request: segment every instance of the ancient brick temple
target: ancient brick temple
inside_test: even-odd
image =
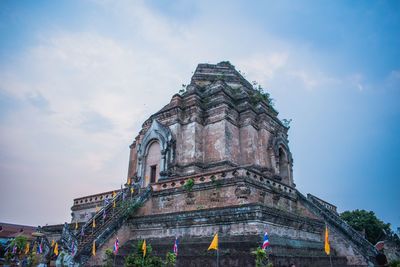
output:
[[[113,246],[114,239],[118,236],[121,248],[116,262],[122,264],[124,256],[131,252],[138,240],[144,239],[152,245],[154,254],[164,257],[166,252],[171,251],[176,235],[180,240],[177,266],[215,266],[215,252],[208,252],[207,248],[214,234],[218,231],[220,242],[220,266],[254,266],[254,257],[250,252],[261,245],[264,232],[268,231],[271,245],[270,258],[275,266],[287,266],[291,263],[301,266],[330,266],[330,259],[334,266],[365,266],[372,261],[376,252],[371,244],[338,217],[336,207],[312,195],[305,196],[297,190],[293,178],[293,159],[289,148],[288,129],[277,117],[278,113],[270,104],[268,98],[258,91],[227,61],[216,64],[199,64],[189,84],[181,94],[175,94],[169,103],[144,122],[141,130],[130,146],[130,150],[127,187],[134,185],[142,192],[147,188],[146,194],[141,196],[141,206],[128,214],[117,223],[107,222],[94,238],[98,248],[97,255],[86,259],[90,265],[101,264],[105,249]],[[330,230],[331,260],[324,252],[324,235],[325,223]],[[80,248],[92,242],[74,241],[65,241],[66,247],[68,242],[77,242]],[[75,212],[79,211],[79,203],[75,202]],[[75,240],[72,234],[64,240]]]

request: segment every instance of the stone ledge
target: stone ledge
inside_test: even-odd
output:
[[[231,223],[246,222],[250,221],[276,224],[290,226],[296,229],[321,233],[323,229],[324,223],[320,220],[304,217],[280,210],[258,204],[247,204],[243,205],[240,205],[222,208],[214,208],[195,211],[176,212],[172,213],[135,217],[131,217],[129,220],[130,225],[136,225],[137,230],[152,226],[153,228],[156,224],[160,225],[171,226],[178,226],[182,227],[198,225],[226,225]]]

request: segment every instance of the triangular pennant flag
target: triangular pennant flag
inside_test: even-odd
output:
[[[217,232],[214,236],[214,237],[208,249],[209,250],[213,250],[211,249],[218,250],[218,234]]]
[[[146,241],[147,240],[144,240],[142,245],[143,257],[147,256],[146,255],[147,248]]]
[[[59,252],[58,248],[58,244],[56,241],[54,248],[54,254],[58,256]]]
[[[327,226],[326,224],[325,233],[325,242],[324,246],[325,252],[328,256],[330,253],[330,248],[329,239],[329,235]]]
[[[92,255],[95,256],[96,254],[96,247],[95,240],[93,241],[92,250]]]
[[[28,241],[26,244],[25,250],[25,254],[28,254],[29,253],[30,245]]]

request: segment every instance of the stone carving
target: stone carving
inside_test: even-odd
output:
[[[259,202],[264,203],[265,199],[266,193],[265,191],[260,191],[259,196]]]
[[[173,197],[171,196],[165,196],[167,197],[163,197],[161,200],[163,203],[164,207],[171,207],[173,204]]]
[[[168,170],[170,164],[172,163],[174,155],[173,149],[174,147],[174,143],[172,134],[169,128],[163,125],[154,119],[150,127],[147,131],[142,140],[140,144],[137,145],[138,164],[137,169],[137,175],[143,182],[144,168],[144,158],[148,149],[150,144],[156,139],[160,145],[161,156],[160,163],[160,180],[167,178]]]
[[[237,198],[247,199],[251,192],[249,187],[244,183],[242,182],[243,183],[239,183],[235,190],[235,194]]]
[[[193,192],[189,192],[187,193],[186,194],[186,200],[185,200],[187,205],[193,205],[195,202],[195,198]]]
[[[212,202],[219,202],[220,200],[220,192],[215,190],[211,193],[210,200]]]

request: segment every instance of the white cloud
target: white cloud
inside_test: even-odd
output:
[[[222,19],[214,14],[199,14],[197,19],[187,24],[178,24],[148,8],[143,2],[100,2],[105,11],[116,20],[115,31],[124,26],[123,36],[108,34],[100,30],[76,32],[63,31],[43,33],[39,43],[27,49],[23,56],[15,60],[14,64],[1,66],[0,88],[25,104],[3,120],[0,129],[0,146],[4,160],[0,166],[3,179],[21,193],[21,202],[28,203],[25,208],[22,204],[19,210],[34,209],[38,212],[29,215],[37,223],[60,219],[68,220],[71,198],[117,187],[126,176],[128,159],[128,146],[137,133],[146,118],[166,104],[183,83],[187,83],[197,63],[209,61],[215,63],[221,60],[229,60],[248,75],[249,79],[257,80],[261,83],[277,83],[294,77],[303,83],[295,89],[314,88],[332,80],[325,75],[303,66],[297,54],[303,52],[298,47],[294,48],[275,37],[266,35],[233,14]],[[58,198],[40,207],[28,202],[31,196],[23,194],[28,191],[35,195],[44,194],[43,199],[52,199],[53,192],[58,192]],[[0,192],[4,201],[9,195],[9,188],[3,187]],[[252,41],[252,36],[260,36],[258,43]],[[12,210],[2,206],[6,214]],[[57,214],[48,213],[48,209],[55,210]]]

